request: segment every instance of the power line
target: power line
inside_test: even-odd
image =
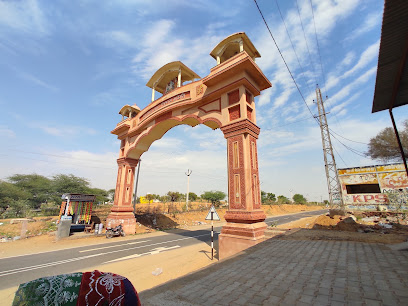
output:
[[[314,66],[310,52],[308,45],[304,28],[302,20],[300,15],[300,11],[297,0],[295,0],[299,18],[301,25],[304,36],[305,41],[309,56],[310,62],[311,65],[314,72],[315,76],[316,83],[318,83],[316,77],[317,75],[316,70]]]
[[[310,0],[310,2],[312,14],[313,21],[315,34],[317,46],[320,63],[321,68],[322,72],[322,75],[324,84],[323,84],[327,95],[326,83],[325,76],[325,75],[322,63],[320,49],[317,34],[315,21],[312,0]]]
[[[312,116],[313,116],[313,114],[304,97],[289,68],[277,43],[267,23],[259,6],[256,0],[254,0],[254,4],[255,3],[260,14],[270,34],[270,35],[274,42],[276,47],[278,50],[282,59],[283,60],[288,71],[292,79],[295,84],[297,89],[303,100],[305,104]],[[317,119],[315,117],[315,119],[317,123]]]
[[[323,87],[326,93],[326,103],[330,104],[327,95],[327,90],[326,83],[325,72],[323,67],[321,54],[320,49],[319,41],[318,39],[316,25],[315,20],[313,7],[312,0],[310,0],[310,3],[314,28],[315,35],[317,47],[319,58],[320,65],[322,74],[323,83]],[[339,127],[341,126],[337,116],[335,113],[333,113]],[[334,106],[330,106],[332,110],[333,107]]]
[[[326,80],[325,76],[325,72],[323,67],[321,54],[320,49],[319,41],[318,39],[316,25],[315,20],[313,7],[312,0],[310,0],[310,4],[311,8],[313,22],[315,35],[317,47],[319,58],[320,66],[322,74],[323,83],[323,87],[326,93],[326,101],[324,102],[330,103],[328,102],[327,93]],[[338,125],[340,126],[340,123],[338,119],[336,114],[334,112],[334,115]],[[333,108],[332,106],[329,107]]]
[[[331,129],[329,128],[331,132],[342,138],[351,142],[353,142],[361,144],[367,145],[369,144],[365,143],[357,141],[352,140],[345,137],[337,133]]]
[[[293,76],[283,55],[270,29],[258,4],[256,0],[254,0],[254,4],[255,3],[260,14],[268,30],[270,35],[273,40],[275,45],[278,50],[281,57],[284,62],[287,69],[292,79],[295,84],[298,91],[302,98],[302,99],[310,113],[313,117],[318,125],[320,126],[318,119],[314,116],[301,91]],[[356,154],[362,157],[367,158],[364,153],[354,149],[348,146],[343,143],[330,132],[328,133],[332,136],[341,144],[346,148],[355,154]],[[305,36],[305,34],[302,22],[300,17],[300,13],[298,5],[296,0],[296,4],[298,9],[299,16],[304,34]],[[344,161],[338,153],[337,151],[336,151],[340,158]],[[306,43],[307,45],[306,36],[305,38]],[[309,53],[309,58],[310,56],[310,51]]]
[[[364,152],[359,151],[350,147],[346,145],[342,142],[336,137],[331,133],[329,134],[334,138],[342,145],[347,149],[353,153],[360,156],[361,157],[367,158],[368,159]]]
[[[272,130],[279,127],[282,127],[294,124],[308,120],[313,119],[315,118],[311,116],[311,117],[306,118],[291,122],[292,123],[289,123],[281,125],[274,126],[269,128],[265,128],[265,130]]]
[[[276,5],[278,9],[279,13],[285,28],[290,42],[292,47],[293,52],[294,51],[298,64],[302,71],[302,76],[303,76],[305,80],[305,73],[304,69],[301,64],[293,43],[288,30],[282,14],[277,0],[275,0]],[[312,93],[312,91],[306,79],[305,81],[306,85],[308,88],[310,92],[311,95]]]
[[[302,98],[302,99],[311,115],[315,119],[316,123],[320,126],[318,119],[315,117],[307,103],[299,87],[290,70],[276,41],[267,23],[259,6],[256,0],[254,0],[254,4],[255,3],[260,14],[270,34],[270,35],[274,42],[276,47],[278,50],[282,59],[283,60],[288,71],[292,79],[295,84],[298,91]],[[300,17],[300,12],[299,14],[299,19]],[[303,24],[302,27],[303,29]]]
[[[342,160],[346,167],[348,167],[348,165],[347,164],[338,152],[334,146],[332,146],[334,150],[337,154],[341,160]]]

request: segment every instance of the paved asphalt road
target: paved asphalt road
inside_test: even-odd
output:
[[[158,253],[195,244],[199,242],[205,242],[210,243],[210,229],[192,231],[182,230],[174,230],[166,231],[167,235],[152,237],[146,236],[142,238],[117,242],[113,239],[106,243],[95,245],[28,255],[17,256],[0,259],[0,290],[15,286],[28,281],[41,277],[74,272],[73,267],[77,270],[87,269],[86,268],[111,262],[125,260]],[[269,225],[273,223],[280,224],[287,223],[302,218],[318,215],[327,212],[327,210],[318,210],[320,211],[305,212],[268,218],[264,221]],[[218,239],[218,234],[222,227],[215,227],[214,240]]]

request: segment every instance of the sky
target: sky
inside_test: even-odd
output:
[[[236,32],[245,32],[262,56],[255,61],[274,86],[256,97],[257,124],[261,129],[258,145],[261,190],[289,197],[298,192],[313,202],[328,199],[320,129],[304,103],[317,115],[315,88],[318,83],[324,97],[328,123],[337,139],[332,138],[337,168],[356,167],[381,163],[364,156],[369,140],[391,123],[388,112],[371,113],[374,91],[381,30],[383,3],[377,0],[276,0],[258,0],[258,4],[302,94],[297,89],[253,1],[249,0],[204,1],[170,0],[88,0],[66,1],[26,0],[0,0],[0,179],[5,180],[9,175],[35,173],[51,177],[59,173],[72,174],[88,179],[93,187],[108,189],[115,188],[120,142],[110,132],[122,118],[118,113],[124,104],[137,104],[142,110],[150,103],[151,89],[144,86],[157,69],[169,62],[180,60],[203,78],[217,62],[208,54],[224,38]],[[208,190],[227,191],[226,141],[219,129],[214,131],[203,125],[194,128],[184,125],[173,128],[151,146],[141,159],[138,195],[149,193],[164,194],[171,190],[185,193],[187,189],[187,170],[191,168],[190,191],[200,194]],[[393,111],[398,124],[408,117],[407,107],[399,107]],[[353,153],[346,146],[361,153]]]

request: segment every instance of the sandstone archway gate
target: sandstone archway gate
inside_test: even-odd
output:
[[[133,212],[132,199],[134,182],[135,168],[142,154],[147,151],[152,143],[160,138],[174,126],[185,124],[192,126],[203,124],[213,129],[221,129],[227,141],[228,180],[229,208],[225,216],[227,223],[223,228],[219,237],[220,258],[229,256],[261,241],[267,225],[263,222],[266,217],[261,207],[257,150],[257,141],[260,130],[256,123],[256,115],[254,97],[260,95],[261,91],[272,86],[255,62],[260,55],[245,33],[239,32],[227,37],[216,46],[209,54],[217,60],[217,65],[211,69],[210,74],[202,79],[190,69],[179,61],[166,64],[155,73],[146,85],[152,89],[152,102],[142,110],[136,106],[125,105],[120,111],[123,119],[111,133],[116,134],[121,141],[118,161],[118,171],[114,203],[106,224],[113,226],[122,223],[126,233],[135,233],[136,220]],[[155,91],[164,95],[155,100]]]

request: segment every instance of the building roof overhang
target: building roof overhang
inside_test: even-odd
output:
[[[192,81],[195,79],[200,79],[200,76],[193,71],[185,65],[180,61],[175,61],[165,65],[158,69],[147,83],[146,86],[147,86],[163,94],[165,92],[166,86],[171,80],[177,77],[180,70],[181,70],[181,82]]]
[[[211,52],[210,55],[215,59],[222,53],[225,47],[229,44],[238,40],[242,39],[244,44],[244,49],[251,57],[252,58],[258,58],[262,56],[260,54],[246,34],[245,32],[238,32],[229,36],[224,39],[219,43],[217,45]]]
[[[377,73],[374,97],[372,111],[373,113],[408,104],[408,11],[408,2],[405,0],[397,0],[389,1],[385,1],[382,28],[380,48],[379,52]]]
[[[249,54],[243,51],[232,58],[221,64],[214,67],[209,75],[203,79],[203,83],[207,86],[214,86],[218,83],[225,79],[230,78],[237,74],[241,71],[245,71],[255,82],[259,92],[273,86],[268,79],[252,59]]]
[[[135,112],[136,114],[139,113],[141,111],[139,107],[135,104],[131,106],[129,105],[125,105],[120,109],[119,114],[130,117],[130,114],[128,113]]]

